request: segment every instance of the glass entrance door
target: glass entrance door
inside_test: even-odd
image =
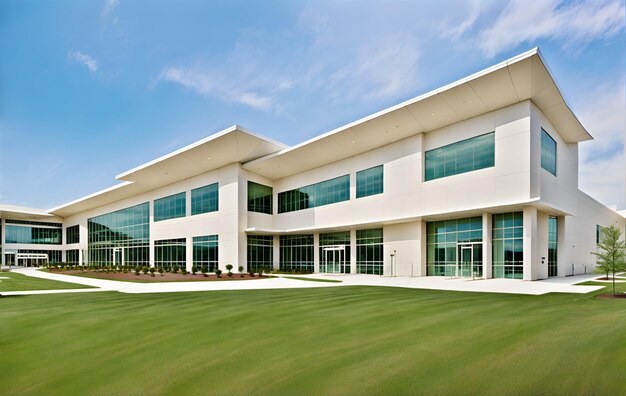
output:
[[[469,246],[461,246],[460,251],[461,249],[460,260],[460,266],[457,268],[459,276],[464,277],[471,277],[473,270],[473,260],[472,249],[471,245]]]
[[[456,273],[457,277],[466,277],[471,278],[482,277],[482,243],[461,243],[457,245],[457,264]]]
[[[345,251],[343,246],[335,246],[331,247],[326,247],[323,249],[324,255],[323,253],[322,261],[320,267],[320,272],[329,273],[341,273],[341,266],[344,260]]]

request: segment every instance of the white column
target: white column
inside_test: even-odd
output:
[[[427,276],[427,226],[426,228],[427,222],[423,220],[420,223],[420,237],[419,244],[420,248],[419,257],[419,263],[417,267],[417,271],[416,276]]]
[[[313,234],[314,240],[314,271],[315,273],[319,273],[320,268],[319,263],[320,265],[319,245],[319,236],[318,232]]]
[[[149,267],[155,267],[154,242],[154,226],[153,228],[154,222],[154,200],[149,200],[149,236],[150,234],[149,243]]]
[[[273,238],[273,269],[279,270],[280,266],[280,236],[278,235],[274,235]]]
[[[1,266],[5,266],[5,248],[6,234],[5,219],[0,219],[1,234],[1,238],[3,239],[0,244],[1,246],[0,252],[1,254],[1,258],[0,263],[1,261]]]
[[[523,212],[524,236],[524,261],[523,280],[537,280],[538,269],[539,263],[537,243],[537,209],[533,207],[524,207]]]
[[[350,273],[352,274],[356,274],[357,272],[356,262],[357,258],[357,249],[356,232],[355,228],[350,231]]]
[[[491,213],[483,212],[482,218],[483,231],[482,235],[483,245],[482,253],[483,271],[483,279],[489,279],[493,277],[492,272],[492,217]]]
[[[191,271],[191,267],[193,266],[193,237],[190,236],[186,238],[186,269],[187,271]],[[219,256],[219,251],[218,253],[218,258]],[[218,239],[219,241],[219,237],[218,235]]]

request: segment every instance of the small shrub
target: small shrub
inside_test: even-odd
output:
[[[178,265],[174,265],[173,267],[172,265],[172,271],[173,273],[177,273],[179,269],[179,266]]]
[[[198,267],[195,265],[193,265],[191,271],[193,276],[194,275],[198,272]]]
[[[228,276],[232,276],[232,272],[231,272],[233,268],[233,265],[232,264],[228,264],[227,263],[226,268],[228,271]]]
[[[215,272],[218,278],[221,278],[222,270],[218,269]]]
[[[187,275],[188,273],[188,271],[186,269],[182,269],[181,271],[182,275]]]
[[[238,268],[240,275],[240,277],[244,277],[244,273],[243,272],[244,268],[243,266],[239,266]]]
[[[201,271],[201,272],[204,277],[208,277],[208,275],[207,271],[203,268]]]
[[[163,272],[165,271],[162,269],[164,268],[160,267],[159,266],[158,271],[161,276],[164,276]]]
[[[248,273],[249,273],[250,277],[254,277],[255,275],[254,276],[254,272],[251,268]]]
[[[139,270],[137,269],[135,269],[135,275],[139,276],[141,274]]]

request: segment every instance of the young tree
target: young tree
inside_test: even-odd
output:
[[[597,258],[597,265],[596,272],[606,274],[607,279],[611,273],[613,277],[613,293],[615,296],[615,274],[626,270],[626,242],[621,239],[622,232],[617,226],[613,225],[609,227],[602,228],[600,241],[597,252],[592,252]]]

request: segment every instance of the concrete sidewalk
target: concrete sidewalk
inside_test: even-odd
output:
[[[593,279],[599,275],[584,275],[562,278],[554,278],[538,281],[525,281],[510,279],[494,279],[482,280],[454,279],[439,277],[381,277],[373,275],[349,274],[326,274],[298,275],[304,278],[338,280],[342,283],[318,282],[288,279],[289,275],[278,275],[274,278],[240,281],[202,282],[172,282],[138,283],[96,279],[45,272],[30,268],[22,268],[13,271],[29,276],[97,287],[99,289],[74,289],[64,290],[3,292],[2,295],[14,295],[59,293],[89,291],[116,291],[124,293],[149,293],[236,290],[280,289],[355,286],[375,286],[454,291],[540,295],[553,292],[564,293],[588,293],[602,288],[602,286],[578,286],[574,284]]]

